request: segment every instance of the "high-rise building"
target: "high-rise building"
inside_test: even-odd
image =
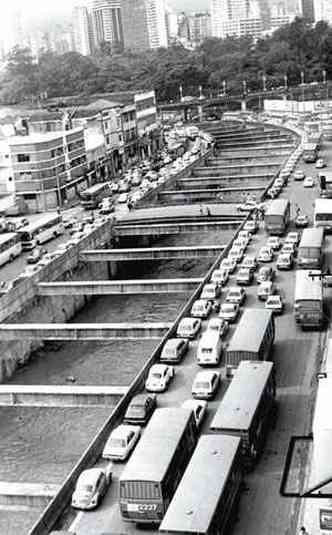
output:
[[[124,45],[126,49],[131,49],[136,51],[164,47],[168,46],[166,23],[165,8],[164,0],[122,0],[122,17],[123,25]]]
[[[207,38],[211,36],[211,16],[209,12],[205,12],[201,13],[195,13],[191,15],[189,19],[190,33],[190,39],[193,43],[198,45]]]
[[[91,16],[86,5],[76,5],[73,10],[73,36],[74,46],[76,51],[83,55],[91,55],[93,46],[92,23]]]
[[[299,9],[300,13],[307,22],[314,22],[314,4],[313,0],[299,0]]]
[[[172,41],[176,40],[178,33],[178,19],[177,15],[173,9],[166,3],[165,6],[165,13],[166,27],[168,43],[169,45]]]
[[[295,16],[301,14],[301,10],[299,7],[299,1],[305,2],[308,0],[211,0],[211,10],[212,32],[212,36],[224,38],[228,35],[242,36],[243,35],[251,35],[254,37],[259,37],[267,30],[278,27],[284,24],[291,22]]]
[[[321,21],[321,20],[325,21],[329,23],[332,23],[332,4],[331,0],[314,0],[314,18],[315,22]]]
[[[95,46],[99,47],[103,43],[109,43],[111,47],[117,49],[122,48],[123,42],[123,33],[121,11],[121,4],[120,0],[92,0],[91,7],[92,23]]]

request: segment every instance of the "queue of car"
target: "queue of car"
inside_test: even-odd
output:
[[[260,262],[265,263],[271,262],[277,252],[277,269],[291,269],[300,237],[298,232],[289,232],[283,244],[279,238],[270,237],[260,250],[258,256],[245,254],[253,234],[258,230],[258,222],[254,219],[250,219],[245,224],[228,255],[211,274],[210,282],[204,285],[200,297],[193,304],[189,316],[182,318],[178,324],[175,337],[165,342],[160,355],[160,362],[152,365],[145,383],[145,393],[134,397],[128,407],[122,423],[111,432],[103,451],[103,458],[118,461],[126,460],[139,440],[141,433],[141,426],[146,424],[157,405],[156,392],[165,392],[175,377],[175,364],[180,363],[189,349],[190,341],[195,339],[202,327],[202,320],[208,319],[212,311],[216,311],[216,301],[220,306],[220,312],[208,320],[205,333],[213,338],[220,354],[222,350],[221,340],[226,334],[229,328],[229,324],[236,321],[246,298],[246,292],[242,285],[250,285],[256,277],[258,284],[258,298],[265,301],[264,307],[278,314],[283,311],[284,303],[273,281],[276,271],[270,266],[261,266],[255,278],[255,274]],[[112,478],[112,463],[105,468],[84,471],[79,478],[72,500],[73,507],[88,509],[95,507],[99,504]],[[207,401],[213,399],[221,385],[221,372],[205,369],[197,372],[191,388],[192,399],[186,400],[182,406],[192,410],[197,427],[200,428],[208,409]],[[236,270],[236,286],[230,286],[227,291],[222,289]],[[221,296],[224,302],[219,303]]]

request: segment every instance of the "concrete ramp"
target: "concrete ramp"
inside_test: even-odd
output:
[[[165,323],[119,323],[97,324],[85,324],[81,323],[77,324],[72,323],[68,324],[39,324],[35,323],[25,324],[0,324],[0,341],[19,340],[27,339],[34,340],[120,340],[161,339],[172,326],[172,322]]]
[[[118,386],[89,386],[67,385],[0,385],[0,406],[16,406],[61,407],[104,406],[106,405],[115,406],[128,391],[128,387]]]
[[[120,280],[70,281],[42,282],[38,283],[38,289],[39,295],[46,296],[79,295],[120,295],[118,294],[131,295],[173,293],[186,293],[194,290],[202,282],[202,278],[182,278],[178,279],[159,279],[149,280],[145,279],[133,280]]]
[[[10,482],[0,481],[0,509],[11,509],[16,506],[19,510],[20,507],[45,507],[49,502],[58,492],[62,485],[47,484],[14,482]]]

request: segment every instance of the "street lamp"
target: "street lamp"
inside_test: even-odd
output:
[[[302,101],[304,101],[304,71],[302,70],[300,74],[301,75],[301,79],[302,95]]]
[[[223,80],[222,84],[223,88],[223,94],[226,95],[226,80]]]
[[[262,76],[263,90],[264,93],[266,90],[266,76],[264,73]]]
[[[284,87],[287,92],[288,86],[288,78],[286,74],[284,76]]]
[[[202,87],[203,86],[199,85],[199,99],[202,99],[203,98],[202,91]]]
[[[183,89],[181,83],[179,87],[180,101],[182,101],[183,97]]]
[[[326,100],[328,100],[328,88],[327,73],[325,69],[324,68],[322,72],[323,78],[323,84],[325,85],[326,91]]]
[[[246,80],[243,80],[242,83],[244,96],[246,94],[247,90],[247,84]]]

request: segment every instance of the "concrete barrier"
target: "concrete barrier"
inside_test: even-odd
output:
[[[149,260],[177,259],[196,258],[207,258],[216,256],[224,249],[224,245],[218,246],[214,246],[198,246],[176,247],[144,248],[118,249],[110,249],[88,250],[81,252],[81,258],[85,261],[89,261],[93,262],[100,261],[126,261]]]
[[[10,482],[0,481],[0,506],[12,508],[13,506],[22,507],[37,507],[46,506],[50,501],[59,491],[61,485],[32,483],[14,482]]]
[[[98,386],[54,385],[16,385],[10,384],[8,385],[0,385],[0,406],[13,406],[17,405],[24,406],[77,407],[86,406],[103,406],[108,405],[115,406],[128,391],[128,387],[118,386]]]
[[[222,253],[218,257],[204,278],[204,280],[199,286],[182,309],[170,329],[160,342],[145,365],[130,385],[127,396],[122,399],[81,457],[65,481],[59,492],[49,504],[43,514],[37,521],[30,531],[28,535],[47,535],[65,508],[70,499],[77,478],[82,471],[96,462],[103,448],[105,441],[113,427],[117,425],[121,420],[132,396],[143,388],[145,379],[152,364],[158,360],[162,349],[165,342],[176,333],[177,326],[181,319],[189,313],[193,303],[200,295],[203,285],[210,280],[210,277],[214,269],[218,267],[223,257],[226,257],[235,239],[245,223],[247,217],[240,225]]]

